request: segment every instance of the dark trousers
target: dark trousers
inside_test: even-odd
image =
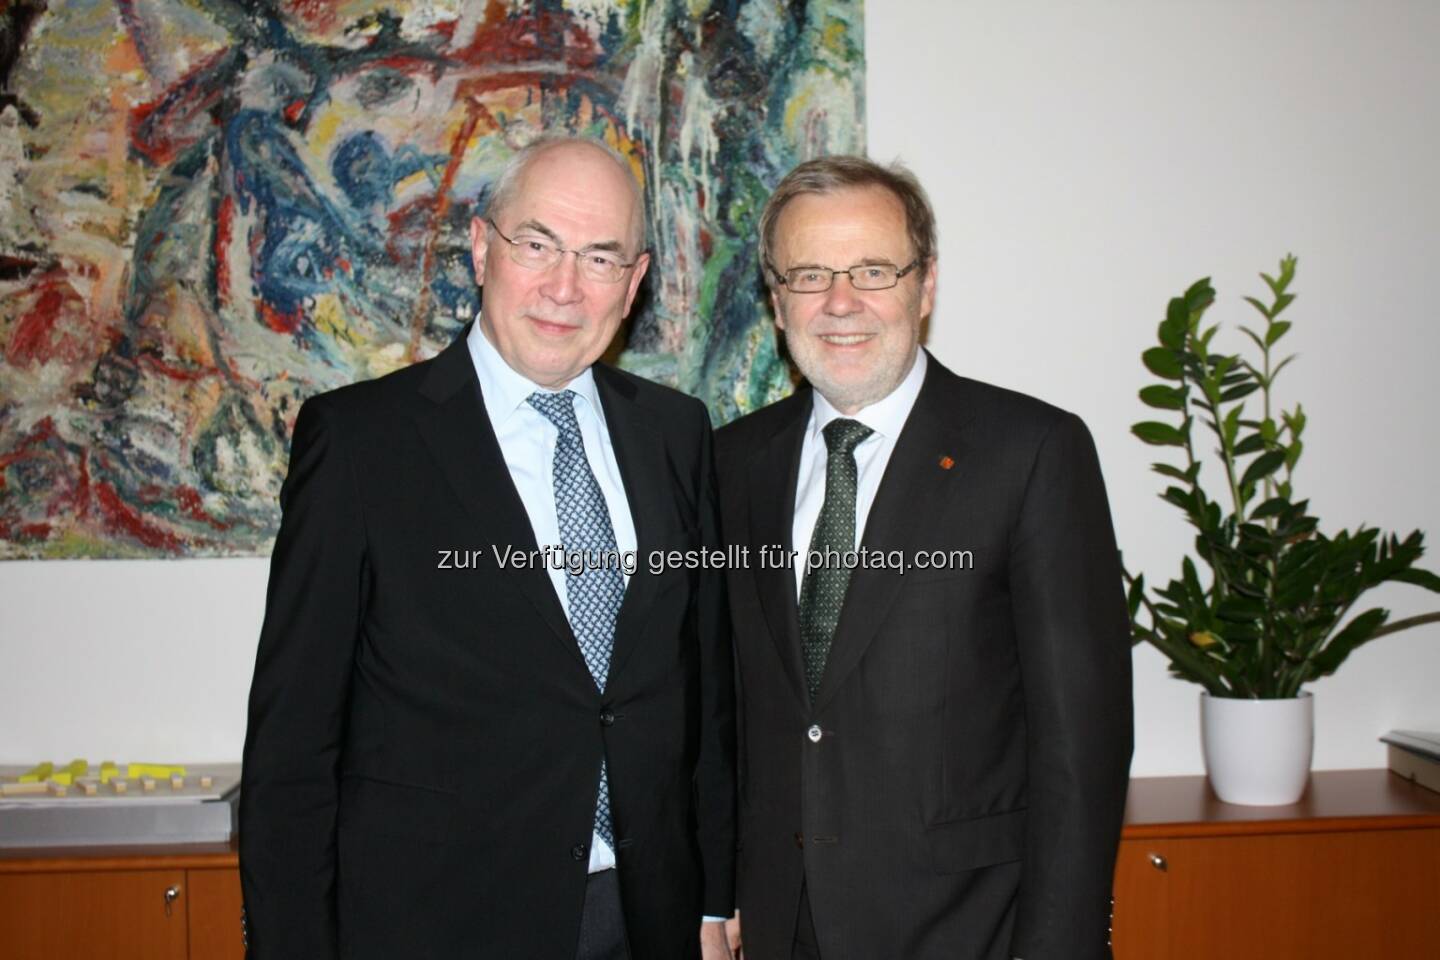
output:
[[[580,960],[629,960],[629,953],[621,904],[617,870],[609,869],[589,875],[582,912],[582,920],[576,958]]]
[[[802,882],[802,887],[798,910],[792,949],[792,960],[820,960],[820,952],[806,886]]]

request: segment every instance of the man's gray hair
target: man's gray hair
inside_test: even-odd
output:
[[[541,154],[559,146],[582,145],[598,149],[611,159],[622,170],[633,189],[637,215],[637,236],[631,239],[636,245],[635,255],[646,248],[646,215],[644,194],[628,159],[602,140],[565,134],[543,134],[519,150],[512,156],[493,183],[489,199],[485,209],[485,216],[494,220],[515,197],[526,169]]]
[[[786,205],[798,196],[809,194],[831,194],[844,189],[878,187],[888,190],[901,204],[905,213],[907,232],[918,260],[925,266],[935,256],[937,245],[935,216],[927,196],[914,174],[897,161],[887,166],[854,155],[837,155],[813,159],[799,164],[781,180],[766,203],[760,219],[760,258],[767,283],[773,285],[776,267],[770,259],[777,221]]]

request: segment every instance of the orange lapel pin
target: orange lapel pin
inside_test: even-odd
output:
[[[945,455],[940,457],[938,462],[941,469],[949,470],[953,467],[955,462],[953,458],[947,455]]]

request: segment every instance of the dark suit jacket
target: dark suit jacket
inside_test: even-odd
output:
[[[752,564],[729,577],[741,706],[741,856],[739,894],[748,960],[788,960],[802,878],[807,884],[823,960],[1084,959],[1106,956],[1111,883],[1132,747],[1130,646],[1120,570],[1100,471],[1091,439],[1079,418],[1031,398],[958,377],[931,358],[919,397],[896,445],[864,528],[863,547],[883,551],[972,551],[972,568],[855,570],[814,706],[808,700],[801,661],[794,570],[760,568],[754,551],[766,543],[790,549],[799,454],[813,399],[808,387],[719,431],[716,442],[725,539],[752,547]]]
[[[535,539],[483,406],[464,335],[434,360],[310,399],[297,419],[251,696],[241,801],[240,856],[252,956],[259,958],[574,958],[601,760],[607,757],[621,891],[634,959],[696,957],[702,914],[730,915],[734,889],[733,661],[721,578],[681,569],[651,575],[643,562],[650,551],[716,546],[718,531],[709,421],[700,402],[604,365],[593,368],[636,528],[641,566],[630,579],[618,620],[606,693],[597,692],[545,569],[498,570],[491,546],[535,550]],[[444,551],[462,551],[467,569],[438,569]]]

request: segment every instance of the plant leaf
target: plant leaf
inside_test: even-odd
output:
[[[1285,462],[1286,452],[1276,450],[1262,454],[1250,463],[1241,480],[1241,486],[1248,486],[1271,474]]]
[[[1273,346],[1291,327],[1290,321],[1277,321],[1272,324],[1267,332],[1265,339],[1266,346]],[[1283,297],[1280,300],[1287,304],[1294,299],[1292,295],[1287,295]],[[1279,312],[1278,308],[1275,312]]]
[[[1145,442],[1153,445],[1172,446],[1184,446],[1186,441],[1185,434],[1172,425],[1154,421],[1147,421],[1134,424],[1131,429],[1133,434]]]
[[[1268,320],[1271,316],[1269,307],[1255,297],[1246,296],[1243,299],[1252,306]],[[1242,330],[1246,329],[1241,327]]]
[[[1142,354],[1142,361],[1148,370],[1157,376],[1172,380],[1182,380],[1182,368],[1175,351],[1164,347],[1155,347],[1147,350]]]
[[[1291,505],[1287,499],[1280,497],[1275,497],[1262,502],[1250,515],[1250,520],[1257,520],[1282,514]]]
[[[1179,325],[1175,324],[1172,317],[1168,316],[1157,325],[1157,338],[1162,347],[1177,351],[1183,350],[1187,331],[1187,317],[1182,309]]]
[[[1183,488],[1171,486],[1161,495],[1162,499],[1182,509],[1188,514],[1195,512],[1194,500],[1192,494]]]
[[[1343,628],[1312,658],[1309,672],[1311,679],[1331,675],[1355,649],[1372,639],[1374,634],[1384,623],[1388,617],[1388,611],[1381,608],[1374,608],[1355,617]]]
[[[1196,569],[1191,559],[1187,556],[1182,563],[1183,574],[1186,591],[1192,602],[1199,606],[1203,606],[1205,601],[1205,595],[1200,583]]]
[[[1190,308],[1192,315],[1198,312],[1203,313],[1213,302],[1215,295],[1209,276],[1198,280],[1187,289],[1184,295],[1184,300]]]
[[[1284,451],[1286,470],[1293,471],[1295,466],[1299,459],[1303,450],[1303,443],[1297,439]]]
[[[1179,349],[1183,344],[1184,333],[1188,330],[1190,315],[1190,308],[1183,296],[1171,299],[1167,305],[1166,317],[1160,328],[1160,340],[1165,346]]]
[[[1133,623],[1144,596],[1144,577],[1142,573],[1133,581],[1127,597],[1130,618]]]
[[[1228,402],[1240,399],[1250,394],[1259,389],[1261,385],[1257,382],[1249,382],[1237,385],[1226,390],[1221,393],[1220,398],[1221,402]]]
[[[1408,583],[1428,589],[1434,592],[1440,593],[1440,577],[1429,571],[1418,568],[1410,568],[1399,571],[1392,575],[1391,579]]]
[[[1183,408],[1184,402],[1184,392],[1179,388],[1161,384],[1157,384],[1141,389],[1138,396],[1146,405],[1160,409],[1178,410]]]
[[[1197,341],[1199,348],[1199,352],[1203,355],[1208,356],[1209,352],[1209,343],[1218,331],[1218,324],[1208,328],[1199,334]]]
[[[1218,606],[1216,613],[1223,620],[1234,622],[1243,622],[1261,619],[1265,615],[1266,606],[1263,600],[1232,595],[1221,602]]]
[[[1237,456],[1243,456],[1259,452],[1264,449],[1266,445],[1264,439],[1257,433],[1253,433],[1239,441],[1233,452]]]
[[[1239,429],[1239,420],[1242,408],[1237,406],[1232,408],[1230,412],[1226,417],[1223,426],[1223,437],[1225,445],[1233,449]]]

